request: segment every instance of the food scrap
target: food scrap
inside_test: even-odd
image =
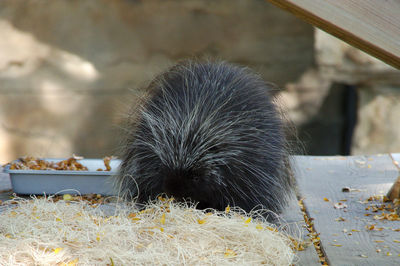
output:
[[[367,204],[369,205],[364,209],[373,213],[366,213],[365,216],[372,216],[373,214],[373,219],[376,220],[399,221],[400,221],[400,217],[398,213],[398,211],[400,207],[400,200],[396,199],[392,202],[391,203],[387,196],[372,196],[365,200],[360,203]]]
[[[10,170],[58,170],[81,171],[88,171],[88,168],[77,161],[84,158],[79,156],[74,155],[67,159],[56,162],[52,162],[42,159],[30,156],[21,157],[18,161],[10,163]],[[102,159],[105,166],[105,170],[100,168],[96,171],[111,171],[110,161],[115,158],[112,156],[108,156]]]
[[[110,161],[116,157],[113,156],[107,156],[103,158],[103,161],[106,169],[103,171],[111,171]],[[98,169],[96,170],[98,171],[102,171],[104,170],[100,168]]]
[[[29,156],[23,157],[19,159],[19,161],[11,163],[10,168],[12,170],[64,170],[83,171],[87,171],[88,168],[77,161],[83,158],[75,155],[67,159],[57,162],[51,162],[41,159]]]
[[[334,208],[338,209],[342,209],[347,208],[347,205],[341,202],[336,203],[334,204]]]
[[[360,192],[365,190],[350,188],[352,187],[343,187],[341,191],[344,192]]]
[[[317,253],[318,254],[321,265],[328,265],[327,260],[322,250],[321,243],[319,235],[320,234],[316,232],[314,228],[314,224],[313,219],[308,216],[303,200],[304,199],[300,199],[298,202],[301,210],[303,214],[304,220],[306,224],[306,228],[309,233],[307,234],[310,238],[312,242],[313,243]]]

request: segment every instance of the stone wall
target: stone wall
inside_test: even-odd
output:
[[[357,122],[352,140],[351,150],[351,154],[370,154],[394,152],[400,152],[400,71],[329,35],[321,31],[317,30],[315,39],[316,43],[316,62],[318,66],[321,77],[325,80],[330,80],[331,82],[350,85],[356,88],[358,93],[357,110]]]
[[[296,83],[287,83],[286,88],[281,94],[283,100],[287,106],[289,115],[299,129],[299,136],[304,144],[306,153],[320,155],[345,154],[370,154],[394,152],[400,152],[400,124],[398,112],[400,107],[400,71],[380,61],[320,30],[315,30],[315,65],[306,71]]]
[[[290,118],[299,129],[299,135],[308,154],[347,154],[349,149],[355,154],[386,152],[400,152],[400,129],[397,116],[400,105],[400,72],[323,32],[318,30],[263,0],[117,0],[113,1],[101,0],[59,0],[1,0],[0,5],[0,164],[24,155],[47,157],[66,157],[73,153],[87,157],[99,157],[118,153],[124,115],[142,93],[142,88],[157,74],[181,59],[194,57],[222,59],[250,67],[282,88],[280,99]],[[353,136],[346,103],[357,107],[358,122]],[[350,98],[349,88],[353,88],[359,97]]]
[[[190,57],[209,57],[222,59],[248,66],[261,73],[264,78],[283,86],[288,83],[297,81],[314,62],[313,27],[262,0],[222,0],[218,1],[170,0],[150,0],[142,1],[126,0],[114,1],[98,0],[94,1],[12,0],[2,0],[0,7],[0,163],[4,163],[17,157],[27,155],[50,157],[65,157],[74,153],[88,157],[99,157],[115,153],[118,149],[123,115],[135,99],[141,88],[156,74],[180,59]]]

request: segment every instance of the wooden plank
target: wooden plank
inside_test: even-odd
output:
[[[400,170],[400,153],[392,153],[391,156],[393,158],[395,166]]]
[[[400,199],[400,173],[397,179],[393,184],[387,194],[387,196],[389,199],[393,201],[397,199]],[[399,173],[400,171],[400,166],[399,162],[400,158],[400,154],[390,154],[391,157],[395,166],[399,169]]]
[[[379,194],[385,195],[398,175],[398,170],[394,165],[389,155],[374,156],[330,157],[295,157],[297,167],[296,174],[299,186],[299,192],[304,198],[304,203],[310,217],[314,219],[315,230],[319,233],[323,249],[330,265],[400,265],[400,243],[396,242],[400,240],[400,232],[391,230],[400,228],[400,221],[378,221],[372,216],[381,212],[375,213],[369,217],[364,215],[372,212],[365,209],[369,204],[361,203],[371,196]],[[339,202],[346,204],[348,208],[338,209],[334,208],[334,204]],[[350,192],[342,192],[343,186],[361,190]],[[376,230],[369,230],[365,227],[374,224],[376,228],[385,228],[380,231]],[[325,202],[324,197],[330,200]]]
[[[396,0],[313,0],[267,0],[275,5],[292,13],[300,18],[321,29],[379,59],[396,68],[400,69],[400,1]]]
[[[306,231],[303,215],[300,208],[298,204],[297,197],[293,196],[288,206],[282,214],[283,223],[287,225],[289,234],[295,237],[300,235],[303,241],[309,242],[309,238],[307,235],[307,229]],[[310,266],[315,265],[321,265],[319,258],[313,245],[312,244],[305,249],[305,250],[297,252],[297,258],[294,265]]]

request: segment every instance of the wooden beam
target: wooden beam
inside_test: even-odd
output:
[[[277,6],[292,13],[302,19],[336,37],[354,46],[396,68],[400,70],[400,1],[396,0],[267,0]]]

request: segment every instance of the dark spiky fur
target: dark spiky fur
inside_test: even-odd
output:
[[[137,123],[130,130],[122,157],[122,162],[116,185],[123,195],[131,199],[137,197],[138,202],[147,202],[163,192],[178,199],[188,198],[199,203],[198,208],[212,208],[223,210],[227,205],[240,207],[247,211],[257,207],[262,207],[278,213],[285,204],[287,197],[294,185],[289,170],[287,144],[285,138],[284,125],[271,99],[269,86],[258,76],[246,69],[221,62],[198,62],[186,61],[175,66],[155,79],[149,86],[151,97],[142,106]]]

